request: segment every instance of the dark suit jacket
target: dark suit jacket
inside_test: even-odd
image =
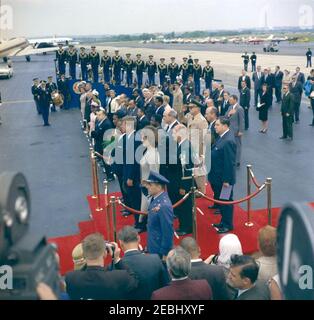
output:
[[[274,77],[274,86],[277,87],[281,88],[283,79],[283,73],[284,72],[280,71],[276,74],[275,72]]]
[[[137,124],[137,130],[141,130],[142,129],[146,126],[150,124],[150,122],[146,116],[145,116],[141,119],[142,120],[138,119]]]
[[[122,178],[123,172],[123,164],[125,164],[126,160],[126,155],[124,151],[126,150],[126,134],[124,134],[122,138],[118,140],[115,147],[112,152],[112,156],[115,160],[114,164],[113,165],[113,170],[116,175],[120,178]]]
[[[212,291],[206,280],[198,280],[184,279],[186,280],[172,281],[169,286],[165,287],[153,292],[151,300],[212,300]]]
[[[302,84],[301,82],[297,81],[294,87],[292,84],[293,83],[290,83],[289,88],[289,90],[292,96],[294,102],[296,103],[300,103],[302,98],[303,89]]]
[[[165,108],[166,107],[162,106],[158,109],[157,106],[154,113],[156,116],[157,114],[161,116],[162,118],[165,110]]]
[[[227,182],[231,185],[234,185],[236,180],[235,174],[236,156],[236,145],[233,132],[230,130],[226,133],[216,141],[215,145],[213,145],[211,153],[211,168],[210,172],[208,176],[210,183],[216,185],[220,185],[225,182]]]
[[[95,126],[95,130],[91,132],[91,137],[95,139],[95,151],[101,154],[103,154],[103,139],[104,133],[108,130],[112,128],[112,124],[110,120],[107,117],[106,119],[101,122],[100,123],[97,119]]]
[[[273,88],[273,78],[272,76],[268,74],[266,79],[265,74],[263,74],[262,77],[262,84],[267,84],[268,88],[269,89]]]
[[[196,280],[203,279],[207,281],[210,286],[212,290],[213,298],[215,300],[227,300],[231,299],[226,283],[226,279],[223,268],[221,266],[213,265],[209,265],[201,261],[196,261],[191,263],[191,271],[189,276],[192,280]]]
[[[154,105],[153,99],[149,102],[144,104],[144,108],[145,114],[148,120],[150,121],[151,117],[155,112],[156,108],[155,107],[155,103]]]
[[[305,78],[304,73],[300,72],[298,75],[297,80],[297,82],[301,82],[302,86],[305,82]]]
[[[221,105],[220,111],[219,115],[222,116],[224,116],[229,108],[230,106],[229,102],[228,100],[225,104],[225,100],[224,100]]]
[[[138,287],[138,281],[134,273],[123,269],[124,267],[121,261],[115,265],[117,270],[109,271],[102,267],[95,266],[86,268],[85,270],[78,270],[67,273],[65,277],[66,289],[68,294],[72,300],[88,299],[97,300],[113,300],[132,299],[133,291]]]
[[[243,81],[245,81],[248,88],[251,89],[251,82],[250,77],[246,75],[245,78],[245,80]],[[238,80],[238,90],[240,91],[242,88],[241,84],[242,80],[243,77],[241,75]]]
[[[248,88],[244,88],[246,89],[241,89],[240,96],[240,104],[244,110],[245,109],[246,109],[250,107],[250,97],[251,99],[250,93],[250,89]]]
[[[145,254],[137,250],[133,251],[126,252],[122,260],[125,265],[131,270],[135,273],[139,281],[138,288],[132,297],[132,299],[137,300],[149,300],[153,292],[158,289],[165,286],[169,283],[169,277],[167,272],[161,260],[158,255],[154,254]]]
[[[144,106],[144,101],[142,97],[140,96],[139,96],[134,99],[136,104],[138,108],[143,108]]]
[[[254,89],[256,90],[260,90],[262,87],[262,71],[261,74],[260,78],[258,78],[258,73],[256,72],[254,72],[252,76],[252,80],[254,83]]]
[[[255,286],[241,294],[240,296],[236,297],[236,300],[271,300],[270,295],[269,289],[266,283],[264,282],[257,281],[255,284]]]
[[[284,115],[288,113],[290,116],[291,117],[293,116],[294,112],[294,105],[293,98],[291,94],[291,93],[286,94],[288,95],[284,94],[282,98],[281,110],[281,114]]]

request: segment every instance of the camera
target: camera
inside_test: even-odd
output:
[[[115,245],[109,242],[110,241],[105,241],[105,248],[107,253],[110,254],[110,248],[112,252],[112,258],[114,257],[115,251]]]

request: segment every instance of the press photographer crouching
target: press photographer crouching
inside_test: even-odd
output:
[[[138,280],[133,272],[128,270],[120,259],[120,253],[121,251],[116,243],[106,243],[101,234],[97,233],[86,236],[82,243],[83,252],[86,262],[86,268],[83,270],[77,270],[67,273],[65,278],[67,293],[72,300],[87,300],[113,300],[132,299],[133,291],[137,289],[138,285]],[[113,266],[112,270],[108,269],[104,264],[104,260],[108,254],[113,258]]]

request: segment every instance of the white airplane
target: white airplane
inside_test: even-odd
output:
[[[30,60],[30,56],[36,54],[51,52],[55,51],[58,49],[56,47],[46,48],[35,48],[31,45],[27,39],[23,38],[14,38],[7,41],[1,41],[0,44],[0,58],[1,58],[6,62],[8,58],[16,56],[25,56],[27,62],[31,61]]]

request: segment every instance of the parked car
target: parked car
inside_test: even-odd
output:
[[[264,45],[263,51],[266,52],[277,52],[279,51],[278,44],[276,43],[271,43],[269,44],[265,46]]]
[[[12,65],[5,63],[1,63],[0,66],[0,78],[5,78],[10,79],[13,75],[13,69]]]

